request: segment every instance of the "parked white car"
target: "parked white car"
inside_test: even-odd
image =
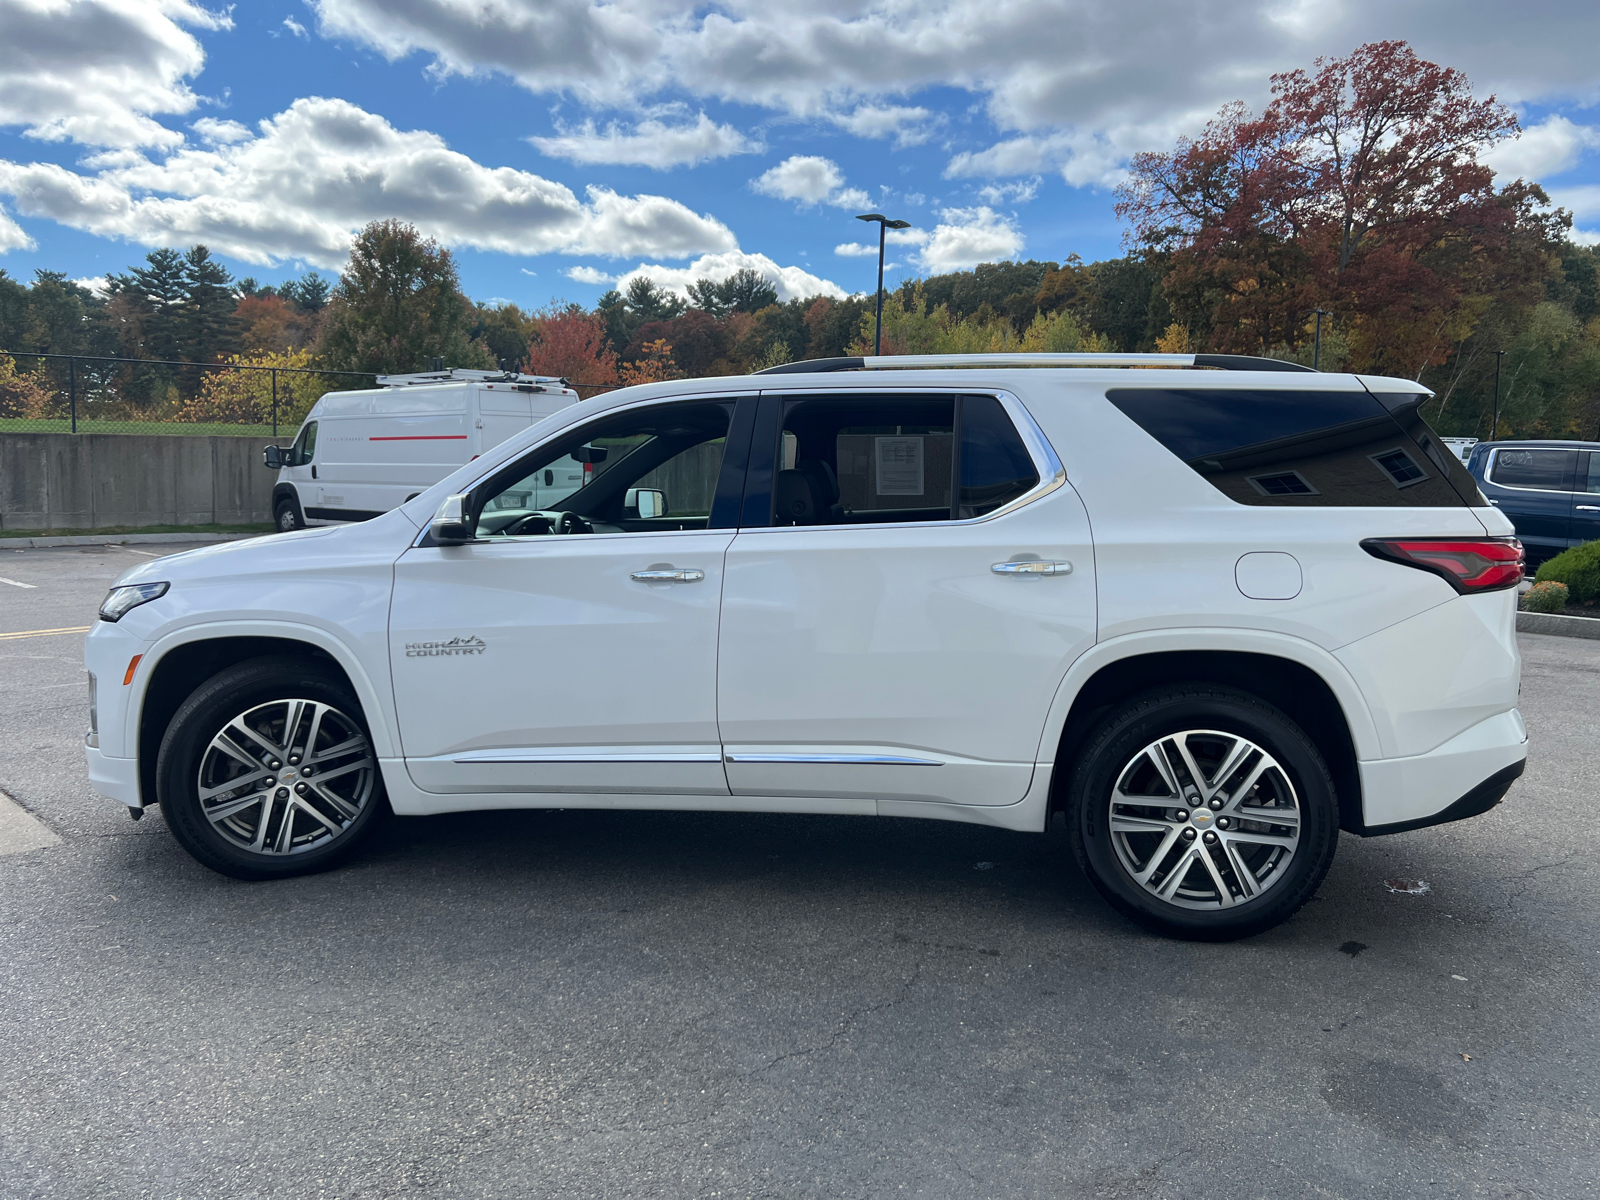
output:
[[[418,374],[378,376],[378,388],[326,393],[313,405],[291,446],[265,448],[264,465],[279,472],[273,491],[274,520],[279,530],[289,531],[313,525],[367,520],[397,507],[508,438],[577,401],[577,394],[558,378],[489,371],[456,369]],[[554,462],[531,486],[530,499],[552,503],[583,484],[583,464]]]
[[[1077,860],[1112,905],[1161,931],[1207,940],[1249,934],[1283,921],[1313,894],[1331,863],[1339,830],[1384,835],[1476,815],[1498,803],[1525,765],[1514,610],[1523,557],[1510,525],[1417,415],[1426,393],[1410,380],[1312,373],[1288,364],[1223,356],[977,356],[826,360],[744,377],[655,383],[575,404],[470,463],[396,511],[361,524],[213,546],[134,567],[114,585],[86,645],[93,701],[88,756],[93,786],[134,810],[158,801],[175,836],[205,865],[240,878],[266,879],[320,869],[350,854],[381,817],[498,808],[628,808],[915,816],[1037,831],[1063,810]],[[574,457],[595,464],[593,480],[552,509],[523,501],[548,465]],[[559,704],[529,704],[528,679],[567,680]]]

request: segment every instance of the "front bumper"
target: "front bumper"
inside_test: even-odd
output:
[[[1479,815],[1496,805],[1523,770],[1527,755],[1527,735],[1519,710],[1511,709],[1479,722],[1430,752],[1408,757],[1359,762],[1363,799],[1363,837],[1400,832]]]
[[[138,809],[142,807],[139,784],[137,760],[132,758],[119,758],[108,756],[95,746],[87,746],[86,753],[90,785],[100,794],[120,801],[131,808]]]

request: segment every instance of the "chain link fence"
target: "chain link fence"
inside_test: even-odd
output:
[[[14,432],[266,436],[292,435],[315,401],[328,391],[376,387],[374,374],[316,369],[306,351],[267,355],[232,363],[200,363],[0,350],[0,433]]]

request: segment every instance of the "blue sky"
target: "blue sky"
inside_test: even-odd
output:
[[[454,249],[468,294],[536,307],[559,297],[590,303],[612,283],[642,272],[671,287],[755,265],[787,295],[870,290],[876,269],[871,230],[852,216],[875,209],[914,223],[890,249],[893,279],[1012,257],[1092,260],[1122,253],[1111,191],[1132,152],[1168,147],[1231,99],[1261,105],[1271,75],[1379,38],[1408,38],[1425,57],[1466,70],[1480,94],[1496,93],[1520,112],[1526,134],[1493,154],[1497,170],[1540,180],[1576,215],[1580,241],[1600,238],[1600,4],[1525,2],[1511,22],[1502,3],[1417,0],[1287,0],[1256,5],[1135,0],[1113,5],[1075,0],[819,0],[793,7],[739,0],[713,5],[654,0],[332,0],[210,8],[183,0],[0,0],[0,267],[22,280],[44,267],[86,279],[125,269],[155,245],[209,244],[236,273],[275,283],[310,268],[336,273],[352,231],[373,217],[407,218]]]

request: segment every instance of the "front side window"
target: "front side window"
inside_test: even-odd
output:
[[[1490,472],[1490,481],[1501,486],[1556,491],[1571,490],[1568,481],[1576,465],[1577,452],[1568,450],[1531,448],[1503,448],[1496,451]]]
[[[289,466],[307,466],[313,461],[315,449],[318,423],[314,421],[303,426],[291,449]]]
[[[1001,403],[993,396],[881,396],[809,397],[784,400],[771,519],[777,525],[845,525],[966,519],[986,515],[1032,490],[1039,482],[1038,471]]]
[[[602,418],[544,446],[493,476],[475,492],[478,538],[496,540],[537,536],[707,529],[720,478],[733,403],[668,403]]]
[[[1589,494],[1600,494],[1600,452],[1591,452],[1587,455],[1588,461],[1586,486],[1581,489]]]

